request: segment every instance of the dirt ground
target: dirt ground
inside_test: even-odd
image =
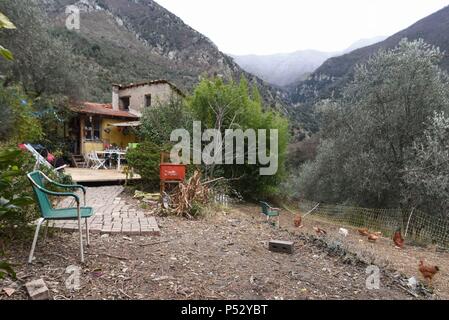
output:
[[[362,259],[388,270],[396,270],[403,274],[408,278],[413,277],[425,284],[429,285],[421,275],[418,269],[419,260],[423,260],[426,264],[439,266],[440,272],[433,278],[431,291],[441,299],[449,300],[449,252],[441,252],[434,246],[430,246],[426,247],[413,245],[406,242],[402,250],[395,248],[392,239],[392,235],[384,235],[374,244],[367,241],[366,237],[360,236],[355,228],[341,225],[337,225],[313,216],[313,214],[306,217],[303,222],[304,227],[299,230],[293,227],[293,214],[285,211],[281,218],[281,227],[297,234],[301,233],[303,234],[316,235],[312,227],[317,226],[327,231],[326,241],[331,242],[339,242],[345,250],[352,252]],[[348,237],[341,236],[338,232],[341,227],[348,229],[350,231]],[[257,208],[246,208],[247,211],[257,212]],[[370,230],[374,232],[377,230]]]
[[[203,219],[191,221],[175,217],[157,217],[161,230],[161,237],[110,235],[93,234],[86,256],[87,260],[83,266],[79,264],[78,234],[57,232],[45,242],[39,241],[35,255],[37,260],[31,265],[26,264],[30,243],[17,243],[6,252],[17,273],[17,280],[6,279],[0,280],[0,299],[28,299],[24,284],[32,280],[42,278],[50,289],[52,298],[57,300],[66,299],[415,299],[438,299],[439,295],[412,296],[400,283],[398,274],[386,268],[381,270],[381,285],[379,290],[366,290],[366,264],[353,257],[330,250],[325,241],[306,236],[310,227],[298,230],[290,230],[292,214],[283,213],[281,223],[285,228],[278,229],[265,222],[257,207],[249,205],[241,205],[225,210],[218,209]],[[270,239],[289,240],[295,243],[294,255],[274,253],[267,249]],[[67,267],[72,265],[81,266],[81,288],[74,290],[67,289],[65,283],[70,274],[65,273]],[[9,298],[1,288],[11,288],[15,291]],[[437,287],[442,283],[442,278],[436,281]]]

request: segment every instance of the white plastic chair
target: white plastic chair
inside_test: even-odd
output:
[[[83,154],[84,162],[83,168],[90,168],[90,165],[91,161],[89,155],[90,154]]]
[[[107,169],[105,165],[106,161],[106,159],[100,159],[95,151],[93,151],[88,154],[89,161],[90,160],[92,163],[92,169],[97,170],[102,168]]]
[[[59,173],[59,171],[67,167],[67,165],[64,165],[57,168],[54,168],[42,155],[37,152],[35,148],[30,145],[32,144],[24,144],[25,148],[35,157],[36,161],[34,168],[34,170],[35,170],[39,169],[41,165],[43,165],[50,169],[54,170],[57,173]]]

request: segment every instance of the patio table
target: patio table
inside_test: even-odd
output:
[[[121,167],[121,160],[122,156],[126,155],[126,152],[118,150],[106,150],[102,151],[96,151],[97,155],[100,154],[105,156],[108,155],[113,156],[111,155],[116,154],[117,156],[117,170],[120,171]],[[109,167],[112,168],[112,163],[113,162],[109,161]]]

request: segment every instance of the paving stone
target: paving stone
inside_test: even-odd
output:
[[[50,295],[49,290],[45,283],[43,279],[39,279],[26,283],[25,286],[26,287],[29,297],[30,295],[31,300],[48,300],[50,299]]]
[[[125,189],[121,186],[107,186],[103,187],[93,187],[88,189],[87,194],[87,205],[93,207],[95,215],[88,219],[89,228],[91,233],[122,233],[126,235],[138,235],[138,234],[151,236],[160,234],[156,219],[153,217],[146,217],[144,212],[139,208],[138,209],[127,203],[119,196]],[[56,221],[53,225],[54,228],[58,228],[65,231],[78,231],[78,221]],[[73,199],[67,198],[60,203],[58,207],[67,207],[74,204]],[[84,220],[82,228],[85,228]]]

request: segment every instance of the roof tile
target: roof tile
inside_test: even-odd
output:
[[[112,110],[112,104],[103,104],[99,103],[85,102],[82,106],[78,106],[72,107],[72,110],[78,113],[83,114],[91,114],[107,116],[124,118],[133,119],[139,119],[139,116],[128,111],[120,110]]]

